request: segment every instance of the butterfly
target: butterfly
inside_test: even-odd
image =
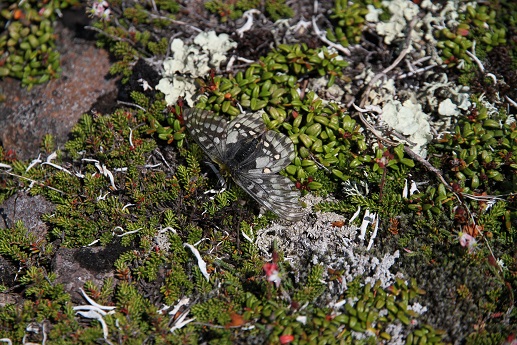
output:
[[[280,133],[267,129],[260,112],[252,113],[243,113],[230,121],[209,111],[194,108],[183,111],[186,126],[193,138],[211,160],[218,164],[221,172],[225,175],[231,177],[234,182],[251,196],[259,203],[282,218],[291,221],[298,221],[303,215],[299,202],[300,192],[294,189],[294,185],[288,177],[277,174],[292,162],[295,156],[294,146],[290,138]]]

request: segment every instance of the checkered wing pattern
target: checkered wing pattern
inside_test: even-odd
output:
[[[225,158],[228,122],[222,117],[217,117],[214,113],[193,108],[195,109],[188,109],[183,112],[186,126],[192,136],[198,144],[209,157],[218,164],[222,164]]]
[[[290,139],[284,135],[267,129],[259,113],[243,113],[230,122],[207,111],[192,109],[184,112],[187,127],[194,138],[212,160],[219,164],[222,170],[228,172],[236,184],[246,191],[259,203],[278,215],[282,218],[292,221],[298,220],[302,215],[298,199],[300,195],[298,191],[294,190],[292,182],[286,177],[279,175],[278,172],[287,166],[294,158],[294,147]]]

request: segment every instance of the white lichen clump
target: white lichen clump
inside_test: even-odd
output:
[[[411,147],[413,151],[423,157],[425,157],[427,153],[425,147],[432,139],[431,129],[429,122],[428,115],[422,111],[421,105],[409,99],[402,103],[397,100],[390,100],[382,107],[382,120],[392,128],[402,134],[406,136],[411,143],[415,144],[415,146]]]
[[[334,222],[344,221],[344,216],[331,212],[316,212],[315,214],[310,211],[311,207],[323,201],[323,199],[309,194],[302,199],[307,206],[306,212],[313,214],[314,216],[293,224],[274,223],[258,231],[254,243],[263,255],[269,256],[272,248],[276,246],[283,254],[285,258],[300,275],[306,274],[309,268],[315,265],[322,265],[327,268],[343,271],[341,283],[333,283],[329,291],[336,293],[332,298],[336,298],[347,289],[347,285],[357,277],[361,277],[364,284],[375,284],[376,280],[381,280],[381,287],[385,288],[394,283],[397,276],[390,271],[395,262],[400,256],[399,250],[394,253],[374,254],[367,251],[363,241],[357,241],[360,231],[359,227],[355,225],[333,226]]]
[[[389,45],[397,38],[404,37],[409,22],[419,14],[419,7],[411,1],[403,0],[395,0],[393,1],[383,1],[382,4],[393,14],[388,22],[378,22],[376,26],[376,31],[379,35],[384,36],[384,42]],[[370,11],[370,16],[374,18],[376,16]]]
[[[456,116],[460,114],[460,110],[458,109],[457,105],[452,102],[451,99],[447,99],[441,102],[440,103],[438,109],[438,113],[443,116]]]
[[[155,88],[164,93],[167,104],[172,105],[176,103],[179,97],[183,97],[190,106],[194,106],[194,102],[192,98],[196,91],[194,83],[194,79],[198,77],[206,76],[212,68],[218,69],[221,63],[226,60],[226,53],[237,46],[236,42],[231,41],[227,34],[222,34],[218,35],[213,31],[200,33],[196,36],[192,44],[187,45],[180,39],[174,39],[171,44],[172,57],[166,59],[163,64],[163,77]]]
[[[436,47],[435,31],[439,30],[447,25],[457,23],[457,15],[454,10],[458,5],[451,1],[442,9],[428,0],[423,0],[420,7],[410,1],[402,0],[383,1],[383,5],[391,14],[391,18],[386,22],[379,21],[380,11],[372,6],[368,7],[369,11],[366,20],[375,26],[377,33],[384,37],[384,43],[405,47],[406,50],[402,51],[404,59],[393,69],[397,76],[392,78],[388,77],[381,82],[376,83],[368,95],[368,106],[378,106],[382,108],[382,114],[379,118],[383,123],[407,138],[407,144],[417,154],[425,158],[427,153],[426,146],[433,138],[432,132],[439,132],[445,128],[449,128],[454,118],[467,111],[471,104],[469,100],[469,89],[449,81],[444,73],[436,72],[435,68],[443,64],[440,54]],[[421,85],[410,89],[397,87],[407,78],[411,78],[416,74],[423,74]],[[365,68],[365,72],[357,78],[364,78],[366,84],[378,74]],[[422,13],[422,8],[428,9],[428,13]],[[440,16],[435,15],[439,10]]]

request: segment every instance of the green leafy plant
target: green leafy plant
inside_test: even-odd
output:
[[[365,17],[369,12],[366,6],[369,4],[375,6],[375,8],[381,8],[381,2],[376,0],[372,1],[356,1],[352,3],[345,0],[335,0],[333,10],[330,17],[335,23],[334,29],[327,29],[327,38],[332,41],[340,43],[342,46],[346,47],[352,44],[356,44],[360,42],[363,29],[366,21]]]
[[[55,48],[55,38],[53,24],[61,10],[78,3],[78,0],[66,0],[62,1],[49,1],[42,4],[37,1],[7,1],[0,14],[0,26],[6,29],[0,34],[0,55],[3,61],[0,67],[0,77],[10,76],[21,80],[23,86],[30,88],[35,85],[43,83],[53,78],[58,77],[61,71],[60,64],[60,54]]]
[[[473,59],[465,52],[472,47],[474,40],[478,43],[476,47],[476,54],[480,58],[497,46],[507,44],[505,26],[496,18],[497,12],[489,7],[482,5],[474,7],[468,4],[465,12],[459,14],[459,24],[453,28],[444,28],[435,32],[435,35],[439,41],[436,46],[442,50],[442,57],[444,61],[449,67],[457,65],[460,59],[471,65]]]
[[[328,86],[332,85],[342,74],[341,69],[347,64],[336,55],[325,49],[317,50],[311,49],[304,45],[281,45],[258,63],[252,64],[247,70],[229,78],[215,77],[204,84],[209,96],[200,98],[199,107],[235,116],[241,112],[234,106],[237,102],[253,111],[266,110],[263,118],[268,128],[286,131],[297,147],[298,156],[286,170],[288,174],[312,190],[321,189],[321,184],[316,181],[308,181],[309,176],[317,172],[317,164],[320,163],[327,167],[345,166],[348,160],[354,159],[345,156],[345,145],[350,144],[347,131],[356,139],[360,136],[358,129],[347,123],[349,118],[340,119],[340,109],[334,104],[325,104],[311,91],[302,99],[296,89],[296,81],[298,77],[320,76],[329,75]],[[359,139],[359,147],[365,147],[364,143]]]
[[[462,187],[464,192],[468,192],[482,189],[491,194],[512,189],[516,182],[517,160],[517,146],[514,139],[517,138],[517,129],[514,122],[510,124],[504,123],[507,117],[504,112],[490,116],[486,107],[476,99],[476,107],[471,109],[470,115],[466,118],[462,118],[460,122],[456,127],[454,133],[445,135],[435,147],[450,152],[442,161],[451,171],[450,178],[456,181]]]

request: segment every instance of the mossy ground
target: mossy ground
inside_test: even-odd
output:
[[[265,110],[266,125],[292,138],[297,156],[284,172],[302,192],[307,207],[302,222],[290,224],[268,212],[259,218],[258,205],[242,190],[234,186],[217,193],[219,179],[206,162],[206,157],[185,130],[181,103],[168,107],[161,92],[132,90],[129,104],[107,114],[84,114],[63,150],[56,150],[49,135],[42,144],[42,161],[17,161],[0,147],[0,202],[23,190],[43,196],[55,206],[54,212],[40,216],[49,229],[42,235],[20,222],[9,222],[0,232],[0,254],[14,269],[0,284],[4,296],[18,299],[0,309],[0,337],[19,343],[24,341],[72,344],[101,342],[127,344],[196,343],[227,344],[242,343],[295,344],[342,343],[500,343],[517,331],[514,304],[517,264],[515,252],[517,163],[517,127],[511,102],[501,104],[503,98],[516,99],[515,91],[507,87],[516,75],[515,21],[506,21],[517,8],[505,2],[495,2],[499,11],[465,8],[453,37],[446,30],[435,34],[445,47],[437,73],[419,75],[396,65],[393,81],[399,99],[421,97],[411,90],[430,89],[430,80],[440,85],[420,99],[423,108],[450,129],[428,144],[427,162],[418,158],[403,141],[396,143],[387,128],[366,125],[374,120],[339,101],[324,99],[336,85],[361,101],[360,106],[381,104],[391,95],[386,84],[368,84],[357,76],[384,72],[404,50],[406,37],[372,52],[374,58],[342,57],[335,51],[313,44],[280,44],[246,66],[197,80],[201,93],[196,106],[231,116],[242,106],[248,111]],[[108,33],[101,43],[112,48],[116,56],[123,57],[113,67],[133,85],[139,70],[128,68],[146,54],[163,55],[168,45],[149,33],[154,24],[158,33],[173,17],[149,17],[152,9],[140,7],[122,16],[136,26],[135,42],[113,45],[112,38],[125,35],[124,27],[99,21],[97,25]],[[109,261],[111,276],[85,282],[83,288],[96,303],[114,308],[89,314],[73,291],[67,291],[55,271],[61,247],[80,251],[84,246],[101,246],[118,254]],[[381,46],[382,37],[372,38],[374,25],[366,26],[366,5],[381,9],[383,19],[390,11],[376,1],[359,1],[351,8],[336,2],[327,37],[342,43],[364,42],[359,54],[376,41]],[[440,118],[437,105],[458,89],[437,75],[472,86],[469,108],[453,119]],[[482,39],[476,54],[496,79],[476,71],[475,61],[462,59],[469,65],[462,70],[455,69],[469,47],[463,40]],[[369,225],[366,238],[358,238],[364,210],[377,214],[378,227],[372,250],[367,248],[376,223]],[[325,77],[322,88],[304,89],[320,77]],[[492,54],[499,50],[508,63],[501,67]],[[476,23],[487,16],[495,32]],[[408,196],[402,192],[413,181],[418,190]],[[356,24],[355,30],[344,31],[338,27]],[[160,11],[177,12],[159,2]],[[360,218],[349,221],[360,207]],[[502,22],[509,23],[503,35]]]

